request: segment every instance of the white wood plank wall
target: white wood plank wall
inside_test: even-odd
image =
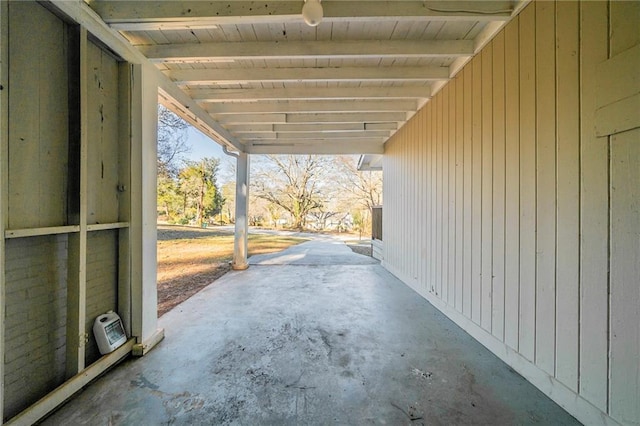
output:
[[[601,63],[639,46],[640,2],[549,2],[533,1],[513,20],[385,145],[384,266],[427,299],[581,421],[592,424],[640,424],[640,172],[640,127],[596,135],[596,111],[600,107],[597,86],[626,84],[605,79],[595,71]]]

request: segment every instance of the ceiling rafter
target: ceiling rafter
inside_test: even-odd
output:
[[[269,140],[248,140],[247,143],[249,145],[263,143],[327,143],[339,141],[346,143],[367,143],[374,144],[383,142],[386,137],[366,137],[346,138],[322,136],[315,138],[297,138],[281,139]]]
[[[382,131],[393,131],[397,130],[398,126],[396,122],[380,123],[329,123],[293,124],[289,123],[283,124],[255,124],[251,123],[245,124],[229,124],[225,126],[229,131],[235,134],[252,133],[291,133],[310,132],[337,133],[371,131],[379,130]]]
[[[360,154],[384,154],[384,145],[378,141],[366,141],[322,140],[321,141],[309,140],[305,141],[264,141],[248,142],[246,146],[247,152],[251,154],[298,154],[302,153],[309,154],[318,154],[335,155],[359,153]]]
[[[386,112],[368,113],[355,112],[351,113],[326,113],[272,114],[230,114],[212,115],[213,118],[222,124],[272,123],[276,124],[295,123],[349,123],[404,122],[407,118],[407,112]]]
[[[342,123],[365,122],[369,123],[380,122],[404,122],[407,118],[407,113],[403,112],[391,112],[389,113],[311,113],[287,114],[286,119],[286,123]]]
[[[184,91],[197,102],[218,102],[241,101],[272,100],[312,100],[316,99],[335,100],[378,99],[417,99],[430,97],[431,89],[428,85],[423,86],[380,87],[332,88],[315,88],[311,87],[303,88],[248,89],[193,89]]]
[[[416,58],[469,56],[473,54],[474,44],[473,40],[361,40],[357,41],[293,41],[283,42],[279,41],[259,42],[230,42],[171,44],[140,46],[140,51],[148,58],[153,61],[164,62],[199,62],[214,61],[222,59],[231,60],[249,59],[261,60],[302,59],[327,58]]]
[[[435,81],[449,79],[449,67],[338,67],[312,68],[249,68],[227,69],[205,69],[175,70],[165,71],[165,74],[177,84],[204,85],[225,83],[270,82],[285,82],[352,81],[356,82],[369,80],[380,81]]]
[[[301,1],[164,1],[160,2],[144,1],[103,1],[90,1],[92,8],[113,28],[118,30],[139,31],[162,29],[184,29],[212,27],[217,25],[269,23],[302,22],[301,10],[302,6]],[[326,0],[322,1],[325,22],[355,21],[399,21],[404,20],[447,21],[505,21],[510,18],[513,6],[511,1],[432,1],[412,0],[390,1],[359,1]]]
[[[264,139],[271,140],[287,140],[292,139],[296,140],[303,139],[335,139],[333,138],[348,139],[375,138],[385,138],[389,137],[389,131],[371,131],[349,132],[326,132],[318,131],[316,132],[272,133],[246,133],[242,135],[244,139],[255,140],[260,140]]]
[[[206,111],[212,114],[240,114],[263,113],[283,113],[306,112],[376,112],[387,111],[396,112],[413,110],[417,110],[417,102],[409,100],[375,101],[344,101],[288,101],[266,102],[236,103],[218,103],[208,104],[204,107]]]

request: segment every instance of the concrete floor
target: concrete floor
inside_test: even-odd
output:
[[[128,360],[91,385],[43,423],[50,425],[101,425],[220,424],[259,425],[337,424],[346,425],[375,424],[401,425],[506,424],[578,424],[576,420],[519,376],[371,258],[354,254],[341,242],[327,240],[305,243],[279,254],[254,257],[247,272],[231,272],[161,318],[160,326],[165,328],[167,338],[144,358]]]

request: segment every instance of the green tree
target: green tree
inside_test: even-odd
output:
[[[235,197],[236,187],[235,182],[231,181],[222,185],[221,189],[221,193],[224,200],[224,204],[222,207],[222,219],[228,223],[235,223]]]
[[[184,221],[184,194],[182,194],[178,180],[178,174],[183,161],[183,155],[189,152],[190,148],[187,142],[186,135],[188,124],[164,106],[158,105],[158,112],[157,166],[158,173],[157,196],[158,214],[164,216],[169,222]]]
[[[205,158],[197,162],[191,161],[186,162],[186,166],[179,172],[179,187],[183,197],[183,206],[184,216],[188,219],[194,219],[198,224],[202,224],[206,219],[219,213],[224,203],[224,199],[217,186],[216,179],[220,161],[215,158]]]
[[[157,191],[157,202],[159,213],[165,216],[169,222],[173,222],[179,219],[182,214],[182,201],[183,197],[177,184],[176,179],[166,174],[158,174]]]
[[[360,210],[355,210],[351,213],[353,224],[354,230],[358,231],[359,235],[359,239],[362,239],[363,233],[370,231],[371,227],[371,216],[369,210],[364,210],[358,209]]]

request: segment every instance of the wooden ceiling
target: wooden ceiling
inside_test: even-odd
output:
[[[199,114],[208,114],[225,130],[222,143],[250,153],[378,154],[383,152],[383,143],[436,92],[524,5],[525,1],[422,1],[408,0],[386,1],[323,0],[324,19],[316,28],[305,25],[301,13],[304,0],[264,1],[126,1],[88,0],[88,4],[112,29],[120,34],[201,107]],[[166,98],[163,103],[180,113],[175,103]]]

